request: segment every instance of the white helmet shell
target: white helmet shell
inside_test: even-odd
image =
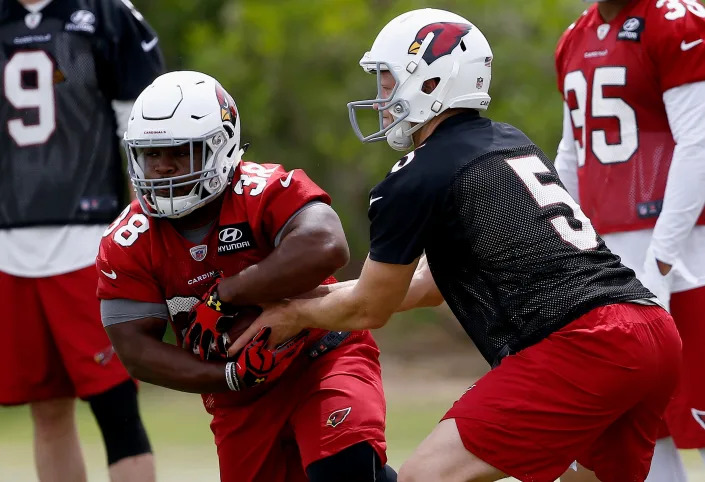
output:
[[[492,51],[486,39],[479,29],[463,17],[447,11],[427,8],[408,12],[397,17],[388,23],[377,36],[370,51],[364,54],[359,63],[366,72],[377,73],[378,94],[376,99],[349,102],[348,106],[351,123],[356,134],[362,142],[374,142],[386,138],[390,146],[398,150],[405,150],[412,146],[411,135],[432,118],[451,108],[487,109],[490,102],[489,89],[491,78]],[[379,110],[380,130],[365,136],[358,125],[356,109],[375,108]],[[396,83],[391,95],[382,98],[380,71],[388,71],[395,77]],[[438,79],[438,84],[432,92],[426,93],[422,90],[424,82],[430,79]],[[394,120],[387,126],[383,126],[383,112],[389,110]]]
[[[128,171],[143,211],[151,216],[177,218],[187,214],[216,198],[227,186],[232,172],[239,162],[242,154],[240,147],[240,121],[236,105],[232,98],[215,79],[203,73],[187,71],[175,71],[160,76],[139,95],[132,109],[124,137],[124,143],[128,159]],[[144,148],[179,146],[187,143],[191,146],[190,173],[162,179],[149,179],[145,178]],[[203,143],[201,159],[194,159],[194,145],[199,142]],[[188,194],[176,196],[173,189],[192,186]]]

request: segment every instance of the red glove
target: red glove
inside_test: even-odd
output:
[[[245,346],[237,356],[235,362],[229,362],[226,366],[226,380],[230,389],[238,391],[253,387],[265,382],[270,382],[280,377],[283,372],[289,367],[304,346],[308,332],[304,331],[273,349],[266,348],[267,341],[271,333],[271,328],[264,326],[249,344]]]
[[[217,293],[217,288],[222,278],[218,278],[213,285],[204,295],[200,301],[192,307],[189,313],[189,325],[184,335],[183,347],[198,356],[202,360],[224,360],[227,356],[227,348],[225,344],[227,337],[221,336],[234,326],[237,313],[237,308],[220,300]]]

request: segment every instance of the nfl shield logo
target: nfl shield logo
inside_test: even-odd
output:
[[[42,14],[39,12],[35,12],[33,13],[28,13],[25,17],[25,22],[26,26],[30,29],[34,29],[38,26],[42,19]]]
[[[484,79],[482,77],[478,77],[476,83],[476,87],[478,90],[481,89],[484,83]]]
[[[609,32],[610,28],[610,24],[603,24],[598,27],[597,31],[597,35],[599,40],[604,40]]]
[[[207,252],[207,245],[199,245],[194,247],[190,248],[190,253],[192,257],[195,261],[202,261],[205,259]]]

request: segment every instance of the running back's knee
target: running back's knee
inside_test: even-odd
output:
[[[396,482],[396,473],[388,466],[382,466],[379,456],[372,446],[364,441],[346,448],[335,454],[312,463],[307,467],[306,472],[310,482]]]
[[[87,398],[101,431],[107,452],[108,465],[111,465],[125,458],[151,452],[151,447],[140,417],[138,409],[136,385],[132,380],[128,380],[104,392]]]

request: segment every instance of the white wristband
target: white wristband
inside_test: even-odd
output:
[[[236,362],[227,362],[225,366],[225,376],[226,382],[228,386],[231,391],[240,391],[239,382],[236,373]]]

